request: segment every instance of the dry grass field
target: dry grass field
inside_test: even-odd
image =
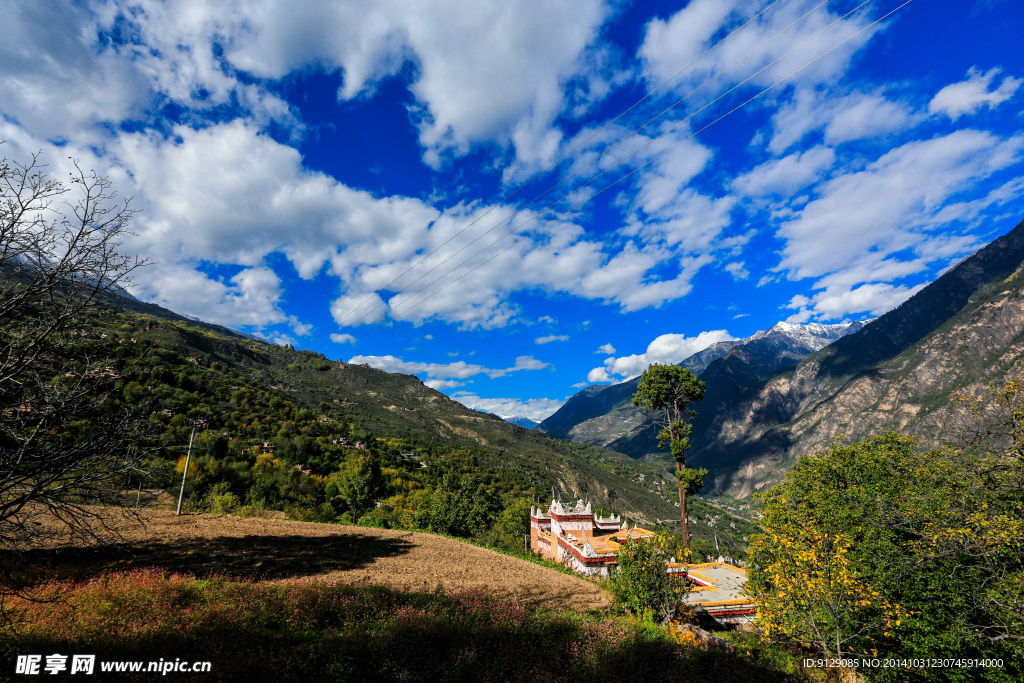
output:
[[[330,583],[381,585],[398,590],[452,594],[474,591],[496,598],[516,598],[521,604],[550,609],[596,610],[610,605],[610,596],[596,584],[513,557],[448,538],[425,533],[261,518],[191,514],[176,516],[171,510],[141,510],[137,518],[114,516],[107,519],[103,542],[77,545],[58,551],[45,548],[31,549],[26,555],[33,563],[65,565],[77,568],[116,569],[155,567],[202,577],[214,574],[274,581],[316,580]]]

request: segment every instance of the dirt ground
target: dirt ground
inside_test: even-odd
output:
[[[114,517],[108,523],[120,540],[94,545],[82,545],[58,551],[40,548],[27,553],[31,561],[103,568],[160,567],[201,576],[215,574],[283,581],[309,579],[350,584],[376,584],[409,591],[455,593],[474,589],[495,597],[517,597],[522,603],[543,608],[585,610],[600,609],[611,603],[608,594],[594,583],[482,548],[432,534],[261,518],[188,514],[177,516],[171,510],[142,510],[137,520]]]

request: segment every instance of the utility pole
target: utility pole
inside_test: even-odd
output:
[[[177,505],[176,515],[180,516],[187,475],[190,461],[190,457],[197,424],[193,422],[193,426],[190,438],[183,475],[182,482]]]

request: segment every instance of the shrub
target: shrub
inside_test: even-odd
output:
[[[212,514],[225,514],[232,513],[241,506],[241,501],[239,497],[233,493],[229,492],[213,496]]]
[[[619,567],[611,583],[612,592],[627,611],[637,616],[655,618],[659,623],[664,624],[676,618],[681,612],[686,591],[685,583],[667,574],[666,565],[669,558],[668,553],[656,543],[631,540],[618,554]]]
[[[662,629],[622,619],[529,609],[512,599],[494,600],[473,593],[458,595],[400,593],[386,588],[310,582],[287,584],[232,580],[216,576],[199,579],[151,569],[109,574],[83,581],[51,581],[41,589],[66,593],[68,600],[53,602],[22,602],[28,618],[25,630],[0,632],[0,658],[10,664],[18,653],[79,652],[84,642],[99,661],[169,659],[187,652],[192,661],[212,661],[213,675],[173,677],[177,680],[241,680],[249,683],[303,681],[489,681],[625,680],[781,683],[808,679],[799,673],[786,675],[776,667],[757,664],[739,654],[716,653],[674,640]]]

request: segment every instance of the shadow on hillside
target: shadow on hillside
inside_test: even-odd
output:
[[[355,533],[320,537],[300,536],[256,536],[185,539],[172,542],[148,542],[65,549],[60,551],[36,550],[25,553],[23,558],[33,565],[62,565],[85,569],[122,569],[154,566],[177,572],[193,574],[200,578],[214,574],[270,580],[274,579],[310,577],[337,571],[355,570],[371,565],[377,558],[392,557],[408,553],[413,547],[412,542],[399,538],[383,538]]]

